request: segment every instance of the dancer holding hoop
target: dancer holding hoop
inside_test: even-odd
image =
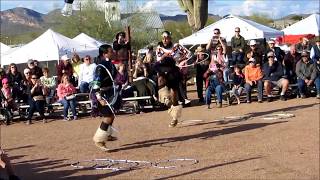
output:
[[[115,66],[111,63],[111,59],[113,56],[113,48],[109,45],[101,45],[99,49],[99,54],[102,54],[102,56],[105,59],[99,63],[96,68],[94,74],[94,80],[91,85],[90,95],[92,102],[96,107],[100,115],[102,115],[105,119],[101,123],[96,132],[93,138],[96,146],[105,151],[109,150],[106,145],[106,141],[115,140],[117,139],[113,135],[113,130],[112,126],[115,116],[113,108],[115,108],[115,101],[118,99],[116,86],[114,82],[114,79],[117,73]]]
[[[179,83],[181,83],[182,77],[179,67],[176,66],[176,62],[173,58],[175,51],[173,43],[171,41],[171,33],[165,30],[162,34],[162,41],[158,43],[158,46],[156,50],[157,57],[157,61],[154,67],[158,75],[159,97],[159,101],[165,104],[170,108],[168,111],[172,119],[171,124],[170,122],[169,127],[174,127],[178,124],[178,120],[181,116],[182,106],[178,104],[178,97]]]

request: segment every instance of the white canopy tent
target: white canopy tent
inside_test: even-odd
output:
[[[98,55],[98,48],[81,46],[78,42],[71,39],[53,31],[49,28],[47,31],[33,41],[14,51],[1,57],[1,65],[7,65],[13,62],[17,64],[26,63],[28,59],[34,59],[40,61],[46,61],[59,60],[62,55],[67,54],[71,55],[74,51],[80,55],[80,57],[87,55],[93,56],[93,57]]]
[[[104,43],[95,39],[84,33],[82,33],[73,38],[73,40],[77,41],[81,45],[87,47],[95,47],[99,48],[103,43],[104,45]]]
[[[257,39],[264,38],[268,39],[277,37],[283,35],[283,32],[263,25],[257,23],[250,20],[244,19],[234,15],[230,15],[208,26],[189,36],[178,41],[180,44],[185,45],[203,44],[207,44],[213,35],[213,30],[216,28],[220,29],[222,37],[226,38],[227,42],[230,42],[232,37],[235,35],[234,29],[239,26],[241,32],[240,33],[246,40],[253,39]]]
[[[6,52],[12,48],[0,42],[0,47],[1,55],[5,53]]]
[[[320,34],[320,14],[312,14],[306,18],[293,24],[290,26],[282,30],[283,31],[285,35],[297,35],[310,34],[314,34],[315,36],[319,36]]]

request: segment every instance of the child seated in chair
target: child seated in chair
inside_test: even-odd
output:
[[[49,73],[49,69],[46,67],[45,66],[42,70],[43,74],[42,78],[41,76],[40,79],[41,83],[46,87],[48,92],[47,91],[48,95],[46,97],[46,101],[47,105],[50,105],[53,101],[54,95],[55,97],[56,80],[55,78],[51,76],[50,78]],[[49,106],[50,109],[53,109],[51,108],[53,107]]]
[[[237,99],[237,103],[240,104],[240,96],[242,93],[244,89],[244,83],[245,81],[244,74],[243,74],[239,65],[235,65],[234,68],[234,73],[231,74],[231,79],[233,84],[232,86],[232,90],[231,97],[233,96]],[[230,104],[232,103],[230,100]]]
[[[9,125],[13,117],[12,112],[13,111],[17,109],[17,106],[15,102],[15,95],[13,92],[13,88],[9,86],[9,81],[7,78],[3,78],[5,79],[2,79],[1,97],[1,103],[3,110],[3,112],[0,112],[6,117],[5,121],[6,125]]]

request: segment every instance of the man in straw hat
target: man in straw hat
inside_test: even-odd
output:
[[[196,63],[196,79],[197,93],[199,100],[200,103],[203,103],[204,101],[203,92],[203,88],[204,82],[205,80],[203,76],[207,69],[208,69],[210,61],[210,59],[205,56],[206,49],[200,45],[199,45],[195,51],[196,57],[197,58]],[[204,59],[207,58],[207,60]]]

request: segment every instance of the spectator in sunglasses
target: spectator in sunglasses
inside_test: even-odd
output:
[[[244,50],[246,43],[245,45],[245,40],[240,34],[240,29],[241,28],[237,27],[235,29],[235,36],[233,36],[231,40],[232,54],[232,59],[231,64],[233,65],[241,63],[245,63],[243,62],[244,54]]]
[[[92,63],[91,57],[88,55],[86,55],[84,59],[84,63],[80,65],[79,77],[78,82],[78,86],[80,90],[81,93],[88,93],[89,91],[89,84],[92,80],[93,82],[94,75],[94,71],[96,67],[96,64],[94,63]]]
[[[264,82],[264,86],[267,97],[267,101],[270,102],[272,101],[271,91],[273,86],[278,86],[280,89],[281,87],[280,100],[281,100],[285,101],[286,99],[285,94],[288,88],[289,84],[289,83],[288,79],[284,78],[283,79],[284,73],[283,68],[281,63],[279,61],[275,61],[275,53],[272,51],[271,51],[267,53],[268,62],[266,62],[263,66],[263,72],[264,76],[263,78]]]

